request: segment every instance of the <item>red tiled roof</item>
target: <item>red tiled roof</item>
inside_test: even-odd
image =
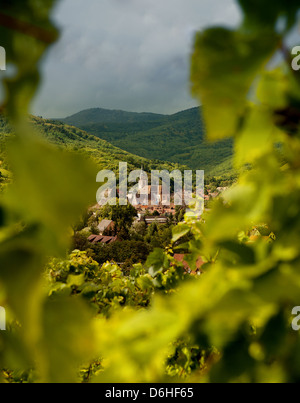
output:
[[[174,259],[183,264],[183,265],[186,270],[190,270],[189,264],[184,260],[185,256],[184,254],[175,254],[174,257]],[[199,271],[204,264],[204,263],[201,257],[200,256],[197,260],[196,265],[196,269]],[[195,273],[193,270],[192,273]]]
[[[88,237],[88,239],[91,243],[94,239],[95,241],[95,238],[98,236],[96,235],[92,235]]]

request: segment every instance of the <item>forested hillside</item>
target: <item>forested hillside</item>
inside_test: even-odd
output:
[[[136,113],[120,111],[113,111],[102,109],[91,109],[83,111],[65,119],[64,122],[77,126],[98,137],[105,140],[122,149],[147,158],[165,160],[187,165],[192,169],[204,169],[208,175],[222,175],[232,171],[231,159],[232,153],[232,139],[227,139],[214,143],[209,142],[205,140],[205,129],[199,108],[194,108],[172,115],[165,115],[145,113]]]
[[[89,134],[80,129],[68,125],[63,123],[51,120],[47,120],[37,117],[31,116],[30,120],[33,126],[33,130],[35,130],[45,138],[49,142],[67,150],[79,152],[92,158],[101,169],[109,169],[117,172],[120,161],[127,162],[129,170],[140,169],[142,165],[145,171],[149,171],[153,169],[166,169],[171,171],[178,168],[182,170],[186,167],[171,163],[155,160],[150,160],[132,154],[122,150],[110,144],[106,141]],[[12,135],[11,130],[4,119],[0,117],[0,163],[2,160],[2,165],[0,165],[0,173],[7,175],[6,169],[7,169],[5,153],[6,153],[6,142]]]

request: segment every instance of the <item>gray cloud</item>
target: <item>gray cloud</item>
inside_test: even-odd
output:
[[[62,0],[55,11],[54,19],[62,31],[60,40],[49,52],[43,64],[44,81],[33,107],[33,113],[49,117],[63,117],[89,107],[99,107],[142,112],[147,111],[165,113],[171,113],[194,106],[196,102],[189,96],[189,60],[195,31],[207,26],[219,24],[226,25],[234,25],[239,21],[240,15],[234,0]]]

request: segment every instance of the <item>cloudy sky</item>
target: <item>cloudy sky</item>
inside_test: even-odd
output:
[[[46,117],[64,117],[85,109],[95,107],[141,112],[173,113],[197,105],[189,94],[189,61],[195,32],[211,25],[235,26],[239,21],[241,16],[234,0],[61,0],[54,13],[54,19],[62,31],[60,41],[51,48],[43,64],[44,79],[39,94],[34,103],[32,113]]]

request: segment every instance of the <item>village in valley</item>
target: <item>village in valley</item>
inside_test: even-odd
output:
[[[96,204],[89,209],[86,216],[75,230],[73,248],[81,250],[87,250],[93,259],[102,264],[107,261],[116,263],[122,267],[137,263],[144,263],[149,253],[156,248],[168,248],[171,243],[172,235],[172,228],[177,224],[184,221],[187,206],[183,201],[182,205],[175,205],[175,193],[164,194],[162,184],[155,187],[148,184],[141,174],[138,184],[138,190],[137,195],[127,194],[128,204],[122,207],[118,202],[115,206]],[[224,192],[231,183],[227,181],[213,179],[205,184],[204,197],[205,210],[209,210],[210,203]],[[174,253],[174,258],[181,263],[187,272],[191,271],[185,257],[184,251]],[[198,259],[196,273],[200,271],[201,267],[204,263],[202,259]],[[120,198],[119,188],[117,192]],[[155,199],[153,204],[153,193]]]

